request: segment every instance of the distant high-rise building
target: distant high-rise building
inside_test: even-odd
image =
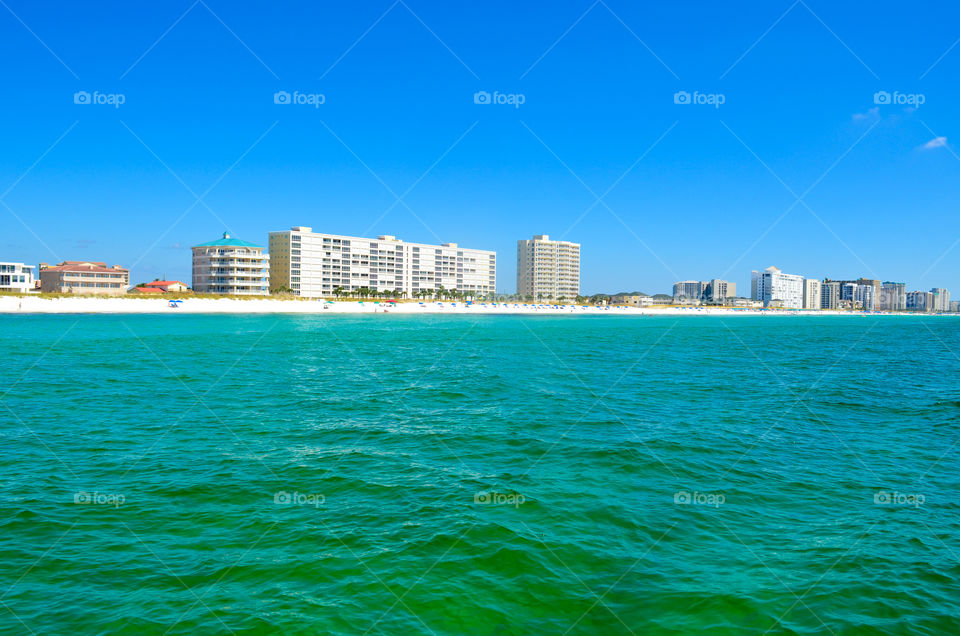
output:
[[[193,246],[192,283],[194,292],[199,293],[234,295],[268,295],[269,256],[264,253],[264,248],[247,241],[234,238],[225,231],[220,239]]]
[[[827,280],[821,284],[821,308],[827,310],[838,310],[841,306],[841,291],[842,283],[838,281],[833,281]]]
[[[736,283],[720,279],[711,279],[707,284],[704,293],[707,300],[713,303],[723,303],[726,299],[736,297]]]
[[[860,284],[856,282],[843,282],[841,285],[841,294],[840,299],[843,305],[852,309],[859,309],[867,311],[874,311],[874,286],[871,284]]]
[[[916,291],[906,293],[906,309],[911,311],[926,312],[930,312],[934,311],[934,296],[933,292]]]
[[[752,274],[752,288],[754,299],[762,301],[765,307],[774,304],[789,308],[799,309],[803,307],[804,290],[803,277],[798,275],[784,274],[778,267],[771,266],[761,272],[754,270]]]
[[[856,306],[865,311],[875,311],[875,298],[874,293],[875,287],[871,284],[857,284],[853,299]]]
[[[861,278],[854,282],[860,285],[866,285],[873,288],[872,296],[875,309],[879,308],[878,306],[882,288],[882,281],[874,279]]]
[[[904,283],[890,282],[885,281],[882,284],[878,302],[877,303],[879,309],[883,311],[902,311],[906,309],[906,287]]]
[[[673,295],[675,300],[699,301],[703,299],[707,284],[701,281],[690,280],[686,281],[680,281],[673,284]]]
[[[950,293],[947,289],[941,288],[934,288],[930,290],[934,297],[934,311],[943,312],[949,311],[950,303]]]
[[[821,284],[819,280],[815,279],[804,279],[803,284],[803,309],[813,310],[817,310],[821,309]]]
[[[550,240],[548,235],[535,235],[531,240],[518,240],[517,251],[517,293],[521,296],[532,296],[535,300],[565,298],[571,301],[580,294],[580,244],[558,240]]]
[[[960,301],[951,301],[950,304],[950,312],[955,313],[956,313],[960,312]]]

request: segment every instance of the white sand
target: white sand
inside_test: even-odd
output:
[[[230,298],[195,298],[185,295],[177,308],[169,307],[169,299],[157,298],[104,297],[74,297],[43,298],[36,296],[0,296],[0,313],[89,314],[145,314],[150,313],[215,314],[257,314],[276,313],[309,314],[384,313],[409,314],[529,314],[552,315],[705,315],[726,316],[749,315],[869,315],[858,312],[812,311],[799,312],[786,310],[770,311],[699,307],[683,308],[671,307],[655,308],[603,307],[536,304],[475,302],[469,305],[463,302],[409,301],[393,304],[371,301],[339,301],[259,299],[241,300]]]

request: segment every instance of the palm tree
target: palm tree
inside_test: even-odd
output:
[[[335,296],[338,300],[345,289],[341,286],[336,286],[333,291],[335,295]]]

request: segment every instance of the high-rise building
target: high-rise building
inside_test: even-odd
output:
[[[950,293],[947,289],[941,288],[934,288],[930,290],[934,297],[934,311],[941,312],[945,312],[949,311],[950,303]]]
[[[855,306],[865,311],[875,311],[875,298],[874,293],[875,287],[870,284],[857,284],[855,289],[853,298]]]
[[[708,283],[692,280],[680,281],[673,284],[673,296],[675,301],[701,301],[704,297],[706,289]]]
[[[873,311],[875,307],[874,288],[873,284],[860,284],[856,282],[840,282],[841,287],[840,298],[842,306],[852,309],[858,309],[866,311]]]
[[[841,306],[841,291],[842,283],[838,281],[825,280],[821,285],[821,308],[825,310],[838,310]]]
[[[933,292],[916,291],[906,293],[906,309],[910,311],[926,312],[930,312],[934,311],[934,296]]]
[[[129,283],[129,270],[116,265],[109,267],[105,262],[83,261],[65,261],[54,267],[42,262],[39,267],[42,292],[83,294],[114,295],[125,294]]]
[[[860,285],[866,285],[873,288],[872,296],[874,305],[874,309],[878,309],[879,301],[882,289],[882,281],[874,279],[861,278],[854,282]],[[865,294],[867,292],[861,292]]]
[[[906,287],[904,283],[891,282],[887,281],[882,283],[878,302],[877,303],[879,309],[883,311],[902,311],[906,309]]]
[[[704,292],[706,299],[713,303],[723,303],[726,299],[736,297],[736,283],[720,279],[712,279],[706,284]]]
[[[518,240],[517,251],[517,293],[521,296],[532,296],[535,300],[564,298],[570,301],[580,294],[580,244],[550,239],[548,235],[535,235],[531,240]]]
[[[26,293],[34,291],[35,286],[34,271],[34,266],[21,263],[11,262],[0,262],[0,291],[9,292]]]
[[[232,295],[268,295],[269,254],[264,253],[264,247],[232,237],[225,231],[222,238],[192,247],[192,284],[194,293],[202,293]]]
[[[463,248],[454,243],[438,245],[408,243],[386,234],[373,239],[314,232],[311,227],[295,226],[289,230],[269,233],[270,265],[270,290],[289,289],[296,295],[308,298],[330,297],[363,289],[411,297],[433,293],[441,289],[461,292],[468,296],[477,297],[496,293],[496,252]]]
[[[812,310],[817,310],[821,309],[821,284],[819,280],[815,279],[804,279],[803,284],[803,309]]]
[[[950,312],[955,313],[956,313],[960,312],[960,301],[951,301],[950,304]]]
[[[754,293],[754,300],[762,301],[765,307],[772,304],[790,308],[798,309],[803,307],[803,295],[804,289],[803,276],[786,274],[776,267],[772,266],[760,272],[753,270],[752,275],[752,289]]]

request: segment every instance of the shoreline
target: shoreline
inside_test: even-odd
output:
[[[820,310],[769,310],[720,307],[655,307],[641,308],[621,306],[560,305],[493,302],[474,302],[469,305],[461,301],[402,301],[394,304],[382,301],[274,299],[198,298],[183,296],[177,308],[171,307],[169,298],[89,297],[65,297],[49,298],[10,295],[0,297],[0,314],[380,314],[387,313],[405,315],[415,314],[516,315],[733,316],[960,316],[960,314],[932,314],[908,312],[864,312]]]

